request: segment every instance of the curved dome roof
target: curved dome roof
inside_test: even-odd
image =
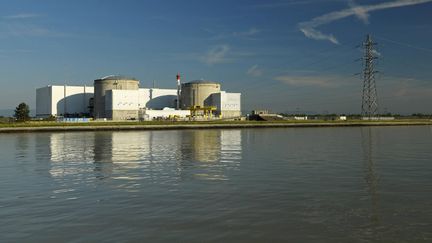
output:
[[[192,80],[194,81],[190,81],[186,83],[183,84],[219,84],[218,82],[207,80]]]
[[[111,75],[98,79],[94,80],[97,81],[113,80],[130,80],[139,81],[139,80],[133,77],[126,76],[122,75]]]

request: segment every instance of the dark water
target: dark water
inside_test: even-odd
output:
[[[414,127],[330,128],[298,128],[276,129],[155,131],[9,134],[0,134],[0,242],[126,242],[323,242],[432,242],[432,126]]]

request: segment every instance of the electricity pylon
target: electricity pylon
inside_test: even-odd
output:
[[[362,117],[370,119],[377,116],[378,110],[377,92],[376,87],[375,77],[375,73],[378,73],[374,69],[374,60],[378,58],[374,49],[375,43],[373,43],[370,35],[368,33],[366,40],[363,44],[364,50],[363,65],[364,63],[363,76],[363,82],[362,105],[362,114],[361,112]]]

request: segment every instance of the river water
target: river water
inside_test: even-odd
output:
[[[0,134],[0,242],[9,242],[195,242],[432,242],[432,126],[417,126],[410,127],[298,128],[152,131],[43,133]]]

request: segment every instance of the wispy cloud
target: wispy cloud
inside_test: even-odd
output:
[[[56,38],[69,37],[75,36],[73,34],[61,32],[54,30],[46,28],[46,27],[33,24],[23,23],[16,23],[0,22],[0,37],[52,37]]]
[[[208,39],[213,40],[234,39],[232,38],[250,39],[255,38],[258,34],[262,32],[262,30],[255,27],[251,27],[251,28],[241,31],[230,32],[226,31],[221,31],[213,30],[209,28],[202,28],[203,31],[212,36]]]
[[[0,49],[0,53],[30,53],[34,52],[33,50],[25,49]]]
[[[250,28],[249,30],[241,32],[235,32],[234,31],[233,36],[246,37],[253,36],[261,32],[262,31],[254,27]]]
[[[254,65],[248,69],[246,73],[248,75],[254,77],[258,77],[262,75],[263,74],[263,70],[258,67],[258,65]]]
[[[42,16],[41,14],[29,13],[19,13],[19,14],[4,16],[2,17],[5,19],[22,19],[37,18]]]
[[[201,51],[188,51],[172,52],[172,51],[160,54],[164,56],[163,58],[177,61],[190,61],[203,63],[211,66],[219,64],[229,63],[233,63],[240,60],[249,60],[255,56],[256,56],[256,53],[243,51],[233,47],[227,44],[220,44],[218,45],[209,46],[207,50]]]
[[[227,57],[230,50],[230,49],[229,45],[223,44],[224,45],[220,45],[212,47],[205,55],[202,59],[203,62],[209,65],[219,64],[220,63],[224,63],[228,61],[229,60],[228,57]]]
[[[323,25],[331,23],[338,20],[352,16],[356,17],[365,23],[369,23],[369,13],[375,11],[387,9],[407,6],[427,3],[432,1],[432,0],[395,0],[397,1],[386,2],[377,4],[367,5],[356,5],[352,0],[350,3],[350,7],[346,9],[341,10],[332,12],[316,17],[309,21],[299,23],[299,29],[303,32],[305,36],[312,39],[321,40],[326,40],[331,42],[335,44],[339,44],[339,42],[335,36],[331,34],[326,34],[316,29]]]
[[[19,13],[17,14],[4,16],[0,16],[0,33],[0,37],[56,37],[71,37],[76,35],[55,30],[42,25],[38,23],[33,19],[42,17],[45,15],[34,13]],[[28,19],[30,21],[24,21]]]
[[[374,49],[373,51],[372,49],[372,54],[376,57],[380,57],[383,55],[381,53]]]
[[[15,25],[12,26],[9,26],[9,33],[14,36],[46,36],[52,34],[50,33],[52,32],[45,28],[36,26]]]
[[[302,76],[286,75],[282,75],[274,78],[276,80],[288,85],[301,87],[306,86],[310,87],[327,88],[340,87],[340,86],[348,84],[350,82],[347,82],[349,78],[336,75],[332,75],[324,76],[326,75],[313,76],[315,75],[309,76]]]
[[[277,2],[265,3],[261,4],[253,5],[253,7],[258,8],[277,8],[289,6],[298,5],[303,5],[308,4],[319,3],[323,1],[324,0],[293,0],[289,1],[285,1]],[[343,0],[325,0],[328,2],[332,1],[336,2],[345,1]]]
[[[430,94],[432,93],[432,84],[431,80],[423,80],[411,77],[395,77],[389,76],[380,81],[385,84],[386,89],[381,92],[388,97],[401,98],[411,98],[418,97],[416,98],[426,97],[431,100]]]
[[[365,24],[369,24],[369,14],[363,7],[356,4],[354,0],[350,0],[348,3],[350,7],[354,13],[354,16],[358,18],[360,20]]]
[[[25,55],[30,54],[35,52],[34,50],[24,49],[0,49],[0,57],[3,58],[11,58],[12,56],[15,57],[18,55]]]

